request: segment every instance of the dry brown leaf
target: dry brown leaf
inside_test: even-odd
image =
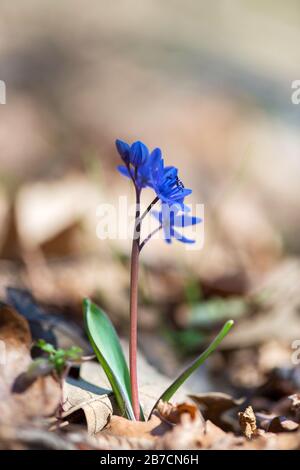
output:
[[[186,403],[176,405],[160,402],[149,420],[145,422],[139,422],[131,421],[119,416],[112,416],[103,431],[96,434],[97,440],[97,446],[106,449],[113,449],[116,444],[118,448],[126,449],[149,448],[161,449],[170,448],[178,448],[186,443],[184,448],[189,448],[204,431],[204,421],[198,409],[193,405]],[[191,435],[191,429],[194,429]]]
[[[211,393],[206,393],[189,395],[189,397],[199,405],[205,419],[207,419],[211,421],[218,426],[226,430],[231,429],[231,424],[228,419],[224,418],[223,415],[226,411],[239,406],[244,402],[244,398],[235,399],[228,394],[219,392],[209,392]]]
[[[182,420],[183,415],[187,414],[192,421],[197,421],[202,422],[204,427],[205,421],[200,412],[196,406],[192,404],[188,403],[172,404],[168,402],[159,401],[159,402],[153,413],[162,418],[166,421],[171,424],[180,424]]]
[[[208,420],[205,423],[202,416],[199,411],[194,410],[191,412],[189,405],[184,404],[182,405],[178,405],[178,413],[181,409],[183,411],[180,415],[180,421],[173,426],[172,430],[168,432],[160,438],[155,441],[155,449],[165,449],[169,450],[184,449],[184,450],[197,449],[230,448],[240,442],[241,438],[237,438],[233,433],[227,433]],[[167,416],[173,415],[172,411],[168,410]],[[176,408],[175,411],[175,417],[176,415]]]
[[[280,416],[273,418],[269,424],[268,431],[276,433],[280,432],[291,431],[295,431],[299,428],[299,424],[294,421],[283,416]]]
[[[145,422],[139,421],[130,421],[122,417],[118,416],[112,416],[109,421],[105,429],[105,434],[110,434],[116,436],[123,437],[144,439],[153,440],[171,430],[173,425],[153,414],[149,420]]]
[[[160,402],[154,411],[149,420],[144,422],[140,421],[131,421],[120,416],[111,416],[104,431],[105,436],[108,441],[110,436],[142,440],[155,440],[172,430],[176,424],[180,424],[184,414],[188,415],[192,421],[200,419],[201,415],[197,408],[193,405],[187,404],[185,403],[177,405],[173,405],[169,403]],[[103,437],[103,433],[98,433],[97,437]]]
[[[76,381],[68,380],[64,385],[64,417],[72,419],[71,414],[76,413],[77,418],[81,409],[87,422],[88,432],[92,434],[101,431],[107,423],[110,416],[117,412],[117,408],[113,398],[110,384],[101,366],[95,362],[86,362],[81,365],[80,370],[80,380]],[[141,354],[139,354],[138,364],[140,387],[140,399],[146,419],[148,417],[157,399],[169,384],[169,380],[148,364]],[[186,396],[184,388],[176,395],[180,399]],[[128,350],[127,344],[124,344],[124,351]]]
[[[164,434],[155,441],[155,449],[190,449],[197,448],[199,440],[201,439],[205,431],[205,422],[201,413],[195,405],[188,403],[173,404],[160,401],[154,411],[154,415],[160,418],[164,423],[169,425],[169,427]]]
[[[238,414],[240,426],[243,433],[246,437],[246,438],[250,439],[257,434],[256,418],[253,410],[251,406],[248,406],[245,410],[244,412],[239,412]]]
[[[64,394],[63,407],[64,411],[62,415],[63,418],[69,418],[70,421],[76,421],[81,419],[80,413],[82,410],[87,426],[87,430],[89,434],[95,434],[100,431],[105,427],[110,416],[113,414],[115,406],[114,400],[110,390],[107,391],[96,387],[82,380],[73,381],[69,379],[64,383],[64,387],[63,396]]]
[[[12,393],[13,386],[17,377],[25,371],[32,362],[30,354],[31,335],[27,321],[12,308],[1,303],[0,310],[0,338],[5,344],[5,364],[0,366],[0,414],[2,423],[21,423],[29,419],[34,416],[48,416],[54,413],[60,400],[60,388],[57,382],[51,377],[40,377],[23,393]]]
[[[65,317],[56,310],[37,301],[29,290],[9,287],[6,290],[6,296],[9,304],[15,308],[29,323],[33,340],[43,339],[48,342],[60,348],[67,349],[75,345],[82,348],[86,356],[93,350],[85,337],[83,329],[76,324],[70,317]]]
[[[261,413],[257,413],[256,416],[258,421],[261,428],[268,432],[277,433],[282,432],[286,432],[295,431],[299,428],[299,424],[295,421],[284,416],[277,416]]]
[[[180,424],[174,425],[172,429],[168,432],[161,438],[156,441],[155,446],[156,449],[167,450],[171,450],[180,449],[184,450],[193,449],[197,448],[199,440],[200,440],[204,432],[202,420],[198,421],[194,421],[187,413],[182,415]]]

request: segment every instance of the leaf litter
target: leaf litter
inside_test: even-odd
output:
[[[61,301],[49,306],[49,297],[45,296],[44,302],[36,301],[30,291],[10,288],[8,292],[9,305],[2,305],[0,337],[10,337],[9,354],[23,357],[5,378],[9,386],[1,387],[1,394],[8,406],[0,406],[1,414],[0,441],[2,447],[28,448],[141,449],[300,449],[299,416],[299,367],[289,367],[288,352],[284,342],[257,337],[258,347],[254,340],[255,335],[250,328],[246,348],[240,349],[242,324],[232,339],[225,343],[223,351],[209,362],[213,377],[226,362],[227,378],[232,394],[219,392],[199,393],[188,386],[170,403],[159,403],[148,422],[140,423],[130,422],[120,415],[109,385],[99,364],[92,361],[72,367],[69,375],[64,382],[62,422],[55,419],[55,410],[60,402],[59,387],[41,361],[40,370],[32,371],[34,378],[31,383],[22,384],[22,374],[29,370],[32,363],[31,354],[36,354],[35,348],[31,350],[33,341],[42,338],[58,347],[70,347],[75,344],[83,348],[86,353],[92,352],[82,332],[82,326],[74,317],[70,319]],[[149,365],[140,353],[140,369],[141,398],[147,418],[157,398],[170,382],[170,379]],[[285,265],[270,279],[270,283],[279,283],[287,271],[298,275],[298,268],[295,264]],[[281,289],[276,299],[269,297],[269,309],[277,308],[278,302],[284,305],[286,293]],[[286,311],[293,316],[297,303],[297,293]],[[256,383],[247,372],[249,365],[260,375]],[[246,324],[253,314],[249,312],[242,320]],[[235,366],[234,357],[239,357],[239,364]],[[1,385],[4,380],[1,367]],[[28,396],[32,404],[27,407]],[[248,383],[243,379],[248,374]],[[129,347],[124,343],[124,351]],[[237,371],[242,379],[237,379]],[[252,413],[247,409],[252,405]],[[183,302],[179,295],[178,302]]]
[[[10,306],[2,304],[1,309],[1,322],[0,327],[1,337],[6,339],[8,346],[8,367],[1,374],[1,416],[0,437],[2,444],[9,439],[12,447],[23,448],[41,447],[50,448],[146,449],[257,449],[300,448],[299,419],[299,395],[295,393],[286,398],[285,410],[286,416],[265,415],[249,406],[238,412],[246,398],[236,398],[224,393],[189,394],[186,388],[177,401],[172,403],[159,402],[148,421],[142,422],[132,422],[119,415],[109,384],[100,365],[92,361],[78,365],[79,375],[74,378],[70,376],[64,381],[63,415],[64,427],[52,426],[53,431],[49,431],[50,425],[49,416],[53,416],[60,400],[59,387],[50,374],[40,374],[35,382],[28,386],[25,391],[14,392],[13,387],[18,377],[27,370],[32,362],[30,351],[32,339],[28,321]],[[139,370],[144,371],[145,378],[141,377],[141,400],[148,416],[159,393],[170,380],[166,377],[162,376],[143,359],[143,365]],[[228,412],[239,427],[239,431],[226,420]],[[37,429],[42,430],[38,440]],[[18,358],[17,368],[15,362]]]

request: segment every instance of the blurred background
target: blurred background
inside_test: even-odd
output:
[[[237,324],[220,352],[209,362],[209,379],[205,370],[196,376],[189,386],[199,391],[213,388],[210,380],[222,380],[221,390],[231,386],[243,388],[260,386],[274,368],[291,369],[292,342],[300,337],[300,241],[299,237],[300,189],[300,107],[291,102],[292,82],[299,79],[300,4],[295,0],[281,2],[245,0],[226,0],[219,2],[165,0],[72,1],[2,0],[0,8],[0,79],[6,82],[7,103],[0,107],[0,295],[5,300],[7,286],[29,289],[38,301],[51,306],[81,324],[81,298],[90,296],[106,309],[124,337],[128,336],[128,305],[130,240],[99,240],[96,236],[96,207],[102,203],[116,203],[120,195],[133,196],[131,186],[115,170],[119,160],[114,145],[116,137],[127,141],[142,140],[151,148],[161,147],[168,163],[179,167],[182,180],[192,189],[191,203],[203,203],[205,207],[205,242],[203,250],[188,252],[178,242],[170,247],[158,240],[147,246],[142,255],[140,294],[140,348],[148,360],[164,374],[172,376],[180,366],[203,347],[226,318],[234,318]]]

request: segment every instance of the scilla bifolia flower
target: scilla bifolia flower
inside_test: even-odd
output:
[[[123,162],[118,168],[120,172],[132,181],[136,196],[136,204],[135,225],[132,243],[130,289],[130,360],[129,369],[117,334],[109,318],[102,309],[88,299],[84,299],[83,305],[86,330],[95,353],[111,385],[121,415],[131,420],[144,419],[143,411],[138,398],[137,367],[137,332],[139,255],[142,249],[157,232],[162,230],[165,241],[170,244],[173,239],[185,243],[195,243],[181,234],[178,228],[195,225],[201,221],[199,218],[193,217],[184,202],[186,197],[191,193],[191,189],[186,189],[178,176],[178,169],[172,166],[165,166],[160,149],[157,148],[150,152],[142,142],[136,142],[130,145],[117,139],[116,146]],[[198,357],[177,377],[158,399],[156,404],[161,400],[165,402],[170,400],[176,391],[187,379],[209,356],[217,347],[232,327],[234,321],[228,320],[219,333],[205,351]],[[144,218],[150,211],[157,218],[158,227],[141,241],[141,225]],[[140,215],[140,201],[142,188],[150,188],[154,191],[155,197],[144,213]],[[160,211],[152,210],[153,206],[160,201],[161,205]]]
[[[131,319],[130,336],[130,368],[131,390],[133,408],[136,419],[139,419],[139,406],[137,380],[136,358],[137,352],[137,316],[138,294],[138,266],[139,254],[141,250],[154,234],[163,228],[164,238],[168,244],[173,238],[184,243],[193,243],[194,241],[187,238],[176,231],[173,227],[181,227],[198,224],[201,220],[186,214],[187,209],[184,203],[185,197],[191,194],[191,190],[185,188],[178,176],[178,169],[172,166],[165,166],[161,151],[157,148],[150,152],[142,142],[138,141],[130,145],[120,140],[116,140],[116,147],[125,165],[117,167],[121,174],[131,179],[136,190],[136,210],[135,231],[133,239],[131,264],[130,321]],[[140,241],[141,224],[144,217],[159,200],[162,205],[161,212],[152,212],[159,222],[159,227],[147,236],[145,240]],[[142,189],[147,187],[152,189],[157,195],[142,216],[139,211],[140,197]]]

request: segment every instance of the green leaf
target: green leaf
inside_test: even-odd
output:
[[[55,350],[54,346],[42,339],[40,339],[36,342],[36,346],[40,348],[42,350],[50,354],[54,354],[56,352],[56,348]]]
[[[83,351],[80,347],[72,346],[72,347],[68,349],[65,351],[66,355],[67,358],[70,359],[76,360],[80,359],[83,353]]]
[[[83,304],[86,327],[89,339],[96,355],[107,376],[122,414],[125,414],[130,420],[135,420],[131,403],[130,380],[129,371],[120,343],[118,336],[114,327],[106,314],[97,306],[88,299],[84,299]]]
[[[184,371],[182,373],[165,391],[157,401],[153,409],[154,409],[160,400],[165,401],[169,401],[170,399],[184,382],[185,382],[198,367],[202,365],[212,352],[214,352],[217,347],[228,333],[233,325],[234,324],[233,320],[228,320],[225,324],[222,329],[205,351]]]

